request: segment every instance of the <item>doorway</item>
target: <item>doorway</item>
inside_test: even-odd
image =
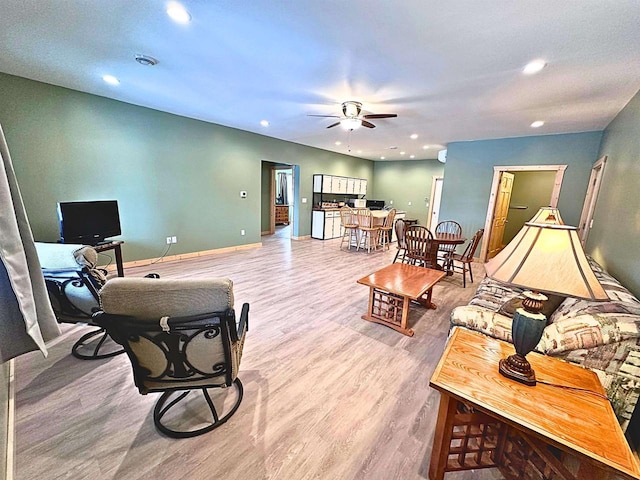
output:
[[[588,236],[593,224],[593,216],[595,209],[598,195],[601,184],[605,166],[607,160],[607,156],[603,156],[593,165],[583,208],[579,224],[579,235],[582,246],[585,247]]]
[[[514,172],[541,172],[548,171],[555,172],[548,206],[557,207],[562,181],[567,165],[534,165],[530,166],[494,166],[494,173],[484,230],[487,241],[483,242],[479,259],[484,262],[496,255],[504,246],[504,236],[513,186]],[[530,212],[529,218],[533,217],[536,212]]]
[[[429,212],[427,222],[427,228],[433,231],[438,223],[441,200],[443,181],[443,177],[439,176],[433,176],[429,206]]]
[[[294,189],[293,170],[291,166],[284,167],[280,166],[276,166],[273,170],[272,196],[271,201],[273,208],[273,213],[271,216],[271,222],[272,230],[276,236],[284,238],[291,238],[293,234]]]

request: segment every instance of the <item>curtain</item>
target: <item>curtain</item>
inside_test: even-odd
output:
[[[0,363],[22,354],[40,349],[46,357],[47,353],[45,342],[57,337],[60,333],[48,296],[33,240],[32,234],[19,190],[3,131],[0,125],[0,290]]]
[[[287,174],[281,171],[278,175],[278,184],[277,203],[283,205],[288,205],[288,197],[287,178]]]

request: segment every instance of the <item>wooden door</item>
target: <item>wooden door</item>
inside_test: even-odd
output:
[[[500,252],[504,246],[503,241],[504,232],[507,221],[507,217],[514,178],[513,174],[506,172],[501,173],[500,183],[497,194],[489,242],[489,246],[487,260],[492,258]]]

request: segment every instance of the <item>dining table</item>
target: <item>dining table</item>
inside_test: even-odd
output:
[[[433,237],[433,241],[438,244],[438,248],[433,249],[436,256],[434,264],[446,271],[447,275],[452,275],[453,273],[450,263],[446,262],[441,267],[437,262],[437,252],[441,244],[442,245],[457,245],[464,244],[467,240],[466,238],[460,235],[449,233],[434,233]]]

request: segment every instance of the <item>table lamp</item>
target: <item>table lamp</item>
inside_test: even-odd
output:
[[[512,338],[516,353],[500,361],[499,368],[500,373],[507,377],[528,385],[535,385],[536,381],[535,374],[525,357],[539,342],[546,324],[546,317],[540,311],[547,298],[543,293],[577,297],[595,301],[608,300],[608,296],[596,278],[585,255],[579,240],[576,227],[553,223],[545,223],[547,217],[540,217],[541,223],[527,222],[510,243],[497,255],[485,264],[486,273],[491,278],[515,286],[532,290],[524,292],[523,308],[518,308],[514,314],[512,326]]]
[[[529,223],[534,223],[538,224],[542,223],[551,224],[556,224],[565,225],[560,215],[559,209],[554,207],[549,206],[545,206],[540,208],[533,218],[529,220]]]

